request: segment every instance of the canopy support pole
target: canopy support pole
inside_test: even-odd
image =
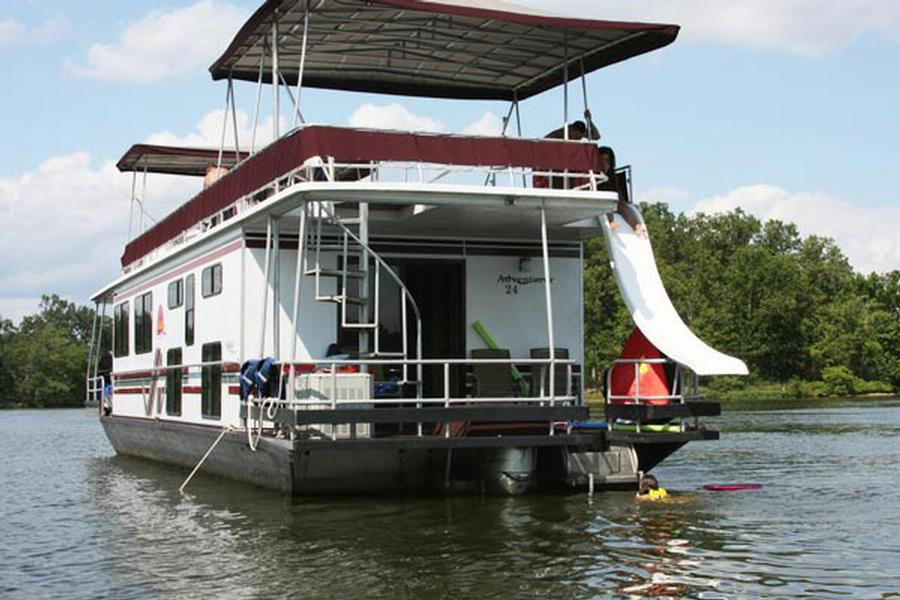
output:
[[[140,208],[140,232],[143,233],[145,224],[144,222],[145,214],[146,182],[147,180],[148,164],[145,159],[144,165],[141,196],[139,204]]]
[[[568,31],[566,30],[564,37],[564,50],[565,60],[563,70],[563,76],[564,80],[563,85],[563,104],[564,126],[564,138],[567,142],[569,139],[568,103],[568,83],[569,77],[568,54]]]
[[[234,91],[233,81],[230,77],[228,86],[230,93],[230,98],[232,118],[232,122],[234,133],[235,167],[241,162],[239,147],[239,142],[238,125],[236,111],[236,105]]]
[[[278,26],[277,17],[273,16],[272,33],[272,58],[271,81],[273,88],[273,141],[280,137],[279,128],[280,106],[279,107],[280,97],[279,61],[278,42]]]
[[[219,149],[216,167],[220,170],[223,158],[229,111],[230,103],[230,95],[232,80],[229,76],[227,87],[226,85],[226,97],[225,108],[223,116],[223,122],[221,132]]]
[[[255,146],[259,117],[261,104],[262,84],[263,75],[265,63],[265,58],[267,49],[266,47],[265,40],[263,40],[263,47],[260,56],[260,60],[258,76],[254,115],[250,151],[251,156],[255,151]]]
[[[517,96],[517,92],[514,91],[514,99],[513,101],[515,110],[515,114],[517,130],[517,135],[520,139],[522,136],[522,126],[520,114],[519,102]],[[523,169],[522,180],[523,188],[527,186],[527,181],[526,176]]]
[[[298,73],[294,120],[292,124],[296,127],[298,122],[305,123],[301,111],[301,97],[303,76],[307,49],[308,37],[308,26],[310,17],[309,12],[309,0],[306,0],[305,5],[302,47]]]
[[[133,214],[135,202],[136,180],[137,170],[133,170],[133,174],[131,190],[131,195],[129,211],[128,239],[130,242],[132,238],[133,218]]]
[[[581,76],[584,110],[585,123],[587,128],[587,135],[589,140],[594,140],[592,133],[593,129],[592,116],[589,107],[588,99],[587,95],[586,76],[583,58],[580,60]]]

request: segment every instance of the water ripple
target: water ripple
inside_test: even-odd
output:
[[[0,414],[0,450],[7,459],[0,468],[0,596],[7,598],[112,598],[465,597],[491,598],[688,597],[880,598],[900,594],[896,557],[900,555],[900,494],[895,483],[900,480],[900,403],[880,402],[867,407],[838,405],[818,410],[774,410],[727,414],[716,421],[725,432],[720,442],[691,444],[655,472],[672,490],[677,503],[638,504],[630,493],[515,498],[311,499],[291,502],[277,495],[200,476],[187,496],[177,494],[184,472],[113,455],[91,411],[19,411]],[[764,490],[727,494],[702,491],[703,483],[744,480],[764,482]]]

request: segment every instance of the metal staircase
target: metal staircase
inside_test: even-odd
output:
[[[340,216],[334,202],[319,201],[306,206],[309,225],[306,230],[303,274],[314,277],[316,301],[333,303],[339,306],[341,328],[355,331],[358,338],[359,359],[383,360],[395,358],[402,367],[402,380],[397,384],[415,384],[419,398],[422,392],[422,326],[420,312],[412,295],[397,273],[368,244],[368,204],[359,202],[357,216]],[[382,282],[382,270],[400,290],[401,346],[399,351],[382,350],[382,339],[380,289]],[[408,315],[410,308],[415,319],[415,345],[411,348],[408,329]],[[323,252],[338,252],[337,266],[323,264]],[[327,278],[336,281],[335,293],[323,292],[322,280]],[[410,379],[409,366],[414,351],[415,379]]]

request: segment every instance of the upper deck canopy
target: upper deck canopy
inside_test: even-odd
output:
[[[211,164],[218,164],[220,150],[204,148],[194,148],[141,144],[134,144],[120,159],[116,166],[120,172],[141,172],[201,176],[205,175],[207,167]],[[238,162],[233,150],[222,153],[221,166],[230,169]],[[244,161],[250,154],[246,152],[240,152],[240,159]]]
[[[566,64],[571,79],[600,68],[667,45],[675,40],[680,27],[673,25],[579,19],[552,16],[510,3],[486,0],[267,0],[240,30],[226,51],[210,68],[214,80],[229,78],[257,81],[272,37],[272,22],[277,21],[279,70],[287,82],[294,85],[298,78],[305,10],[309,2],[308,44],[303,79],[303,86],[353,91],[469,99],[522,100],[563,83]],[[271,83],[271,70],[268,66],[262,72],[263,81]]]
[[[395,132],[311,125],[282,137],[241,163],[216,182],[127,244],[122,259],[123,266],[130,264],[204,219],[229,206],[241,197],[256,191],[300,166],[311,157],[330,157],[338,162],[363,163],[386,161],[405,161],[449,165],[516,166],[539,170],[568,170],[581,173],[599,170],[596,146],[572,141],[552,140],[536,140]]]

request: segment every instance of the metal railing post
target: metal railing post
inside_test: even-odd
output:
[[[298,331],[299,309],[301,300],[302,282],[305,275],[306,248],[307,244],[307,214],[310,206],[304,202],[301,207],[300,218],[298,229],[298,238],[297,263],[295,271],[295,277],[292,319],[292,328],[290,362],[290,375],[289,379],[291,390],[288,394],[288,398],[293,403],[296,399],[296,359],[298,340]]]
[[[542,205],[541,210],[541,237],[544,279],[545,297],[547,317],[550,369],[549,379],[550,387],[549,392],[550,402],[550,406],[554,406],[555,388],[555,345],[553,321],[552,296],[549,260],[548,238],[546,212],[546,210]],[[552,422],[550,425],[550,435],[554,435]]]

